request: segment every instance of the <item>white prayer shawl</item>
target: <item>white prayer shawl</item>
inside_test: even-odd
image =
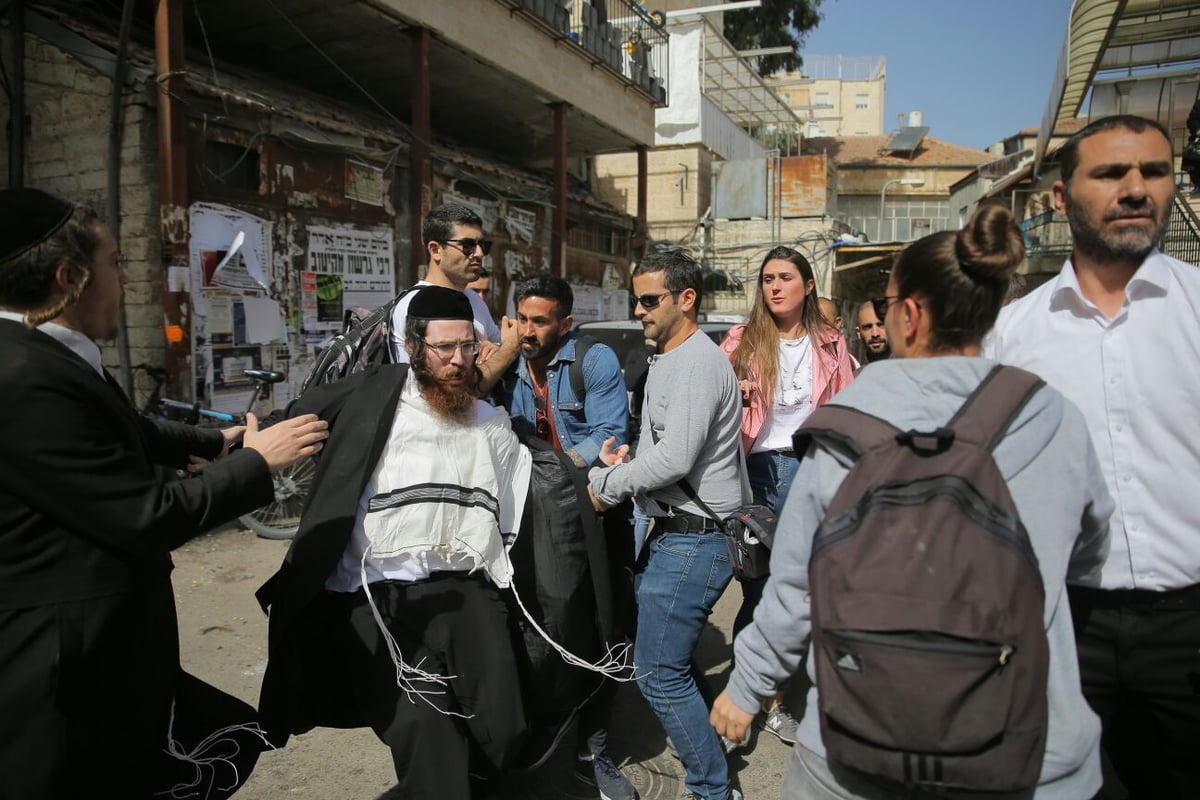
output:
[[[495,585],[505,589],[510,583],[513,569],[506,553],[519,527],[529,486],[532,458],[513,433],[507,412],[478,400],[473,417],[468,423],[453,423],[434,413],[419,392],[415,378],[406,381],[386,445],[362,495],[351,539],[339,564],[326,583],[327,589],[353,593],[365,580],[420,580],[437,571],[473,571],[482,567]]]

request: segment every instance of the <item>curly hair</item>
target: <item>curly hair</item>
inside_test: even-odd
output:
[[[77,206],[70,219],[44,242],[0,264],[0,306],[25,312],[25,324],[31,329],[60,315],[65,309],[78,300],[91,282],[93,260],[100,241],[101,220],[97,214],[89,208]],[[73,292],[56,298],[54,288],[56,270],[64,263],[79,273],[79,280]]]

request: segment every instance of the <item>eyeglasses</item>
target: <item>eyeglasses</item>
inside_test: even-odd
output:
[[[441,240],[442,244],[456,244],[462,251],[465,255],[470,256],[474,254],[477,247],[482,249],[484,257],[489,254],[493,243],[491,240],[470,238],[464,237],[464,238]]]
[[[550,424],[546,411],[546,400],[544,397],[534,394],[535,410],[535,429],[538,437],[544,439],[549,440],[550,432]]]
[[[872,299],[871,301],[876,316],[881,323],[885,318],[888,310],[892,304],[901,300],[903,296],[886,296]]]
[[[639,304],[648,311],[655,309],[661,304],[663,298],[669,295],[678,295],[681,291],[669,291],[658,294],[645,294],[630,297],[630,304],[631,310],[636,309]]]
[[[130,263],[128,256],[122,254],[116,256],[114,260],[114,264],[116,268],[122,271],[127,271]]]
[[[435,351],[441,360],[448,361],[454,357],[455,353],[460,351],[466,359],[472,358],[479,353],[481,345],[477,340],[473,340],[458,342],[431,343],[423,339],[421,339],[424,346]]]

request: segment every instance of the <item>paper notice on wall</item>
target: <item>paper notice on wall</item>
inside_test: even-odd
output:
[[[248,296],[241,299],[245,321],[246,341],[252,344],[264,344],[286,341],[286,334],[280,304],[269,298]]]
[[[382,168],[360,162],[347,159],[345,163],[344,182],[344,196],[354,201],[375,206],[383,206],[384,188],[384,172]]]
[[[532,244],[536,227],[536,213],[509,205],[504,221],[506,230],[513,241],[523,242],[527,244]]]
[[[167,288],[169,292],[190,292],[190,267],[176,266],[171,266],[167,268]]]
[[[215,204],[195,203],[189,208],[189,217],[193,284],[204,287],[217,286],[243,290],[266,291],[270,284],[268,266],[271,262],[270,223],[230,207]]]
[[[349,229],[335,229],[313,226],[308,228],[309,239],[307,268],[301,275],[301,308],[302,324],[305,331],[332,331],[341,329],[346,310],[356,307],[371,310],[391,300],[395,290],[395,274],[392,231],[369,231]]]
[[[605,319],[604,312],[604,301],[603,290],[594,286],[572,285],[574,300],[572,315],[577,324],[596,321]]]

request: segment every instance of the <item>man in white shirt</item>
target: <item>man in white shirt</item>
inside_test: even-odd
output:
[[[478,346],[470,303],[463,292],[431,285],[412,294],[405,331],[409,368],[383,364],[306,393],[288,412],[311,409],[330,422],[330,443],[323,454],[313,495],[283,567],[259,592],[260,603],[270,608],[270,652],[260,703],[264,727],[276,744],[315,725],[370,727],[391,750],[398,781],[396,797],[471,800],[474,778],[492,776],[514,757],[526,725],[503,589],[509,586],[513,572],[507,549],[518,529],[529,484],[531,457],[512,432],[507,412],[478,399],[479,372],[473,365]]]
[[[1132,798],[1194,798],[1200,783],[1200,533],[1197,475],[1200,471],[1200,419],[1193,407],[1200,390],[1200,338],[1178,334],[1195,326],[1200,312],[1200,270],[1157,251],[1174,197],[1174,162],[1170,137],[1158,123],[1129,115],[1097,119],[1060,149],[1061,179],[1053,186],[1057,210],[1069,220],[1074,250],[1058,277],[1003,310],[985,349],[986,355],[1036,372],[1082,409],[1117,509],[1111,518],[1112,545],[1098,587],[1073,587],[1071,595],[1085,695],[1104,723],[1104,747]]]
[[[484,275],[483,260],[489,253],[492,242],[484,237],[482,219],[470,207],[455,203],[447,203],[432,209],[423,222],[422,237],[428,258],[427,275],[414,286],[436,285],[464,292],[471,303],[475,327],[482,345],[477,361],[482,374],[481,392],[488,391],[516,359],[519,353],[519,342],[515,322],[504,316],[498,326],[494,320],[485,300],[467,286]],[[389,338],[390,352],[395,363],[407,363],[409,359],[404,344],[405,321],[412,291],[399,300],[392,313]]]

